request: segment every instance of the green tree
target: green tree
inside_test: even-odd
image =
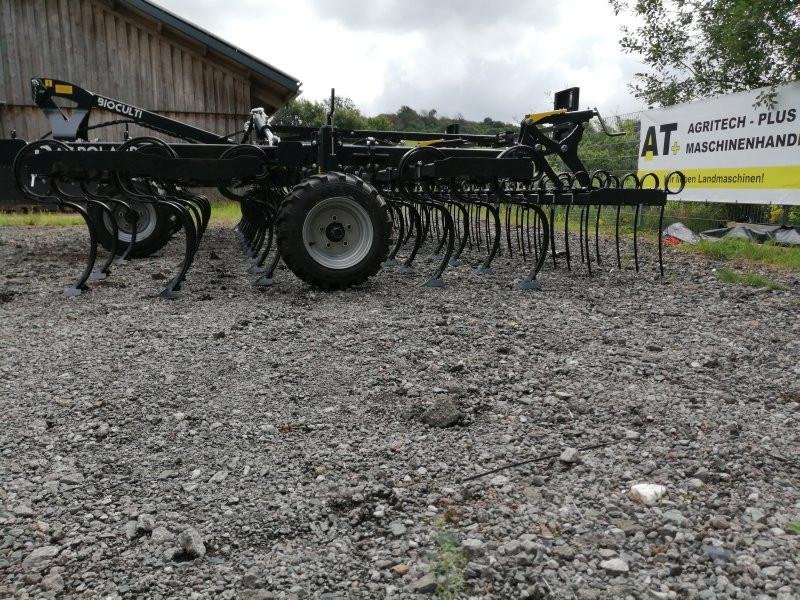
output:
[[[704,97],[765,87],[771,88],[759,100],[768,103],[774,101],[776,85],[800,79],[800,9],[797,0],[609,0],[616,14],[627,13],[636,17],[640,23],[632,28],[623,28],[622,48],[627,52],[639,56],[647,67],[647,71],[636,74],[636,82],[630,86],[636,95],[650,104],[667,106]]]
[[[305,99],[296,99],[291,101],[277,112],[272,121],[274,125],[297,126],[320,126],[325,122],[326,110],[324,105],[320,102],[316,102]]]

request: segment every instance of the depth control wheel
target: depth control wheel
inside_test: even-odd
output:
[[[280,251],[286,265],[300,278],[310,284],[325,289],[340,289],[361,283],[376,273],[388,254],[391,234],[391,217],[388,206],[376,189],[358,177],[340,173],[328,173],[310,177],[295,187],[281,204],[276,221],[276,231]]]
[[[165,246],[169,241],[173,232],[175,218],[165,207],[150,203],[134,201],[129,201],[130,206],[138,213],[136,242],[130,257],[138,258],[150,256]],[[102,246],[108,250],[112,247],[113,226],[110,222],[110,217],[98,208],[90,206],[89,211],[97,226],[98,240]],[[132,225],[126,218],[126,209],[119,205],[111,205],[118,229],[119,248],[124,250],[130,242],[132,231]]]

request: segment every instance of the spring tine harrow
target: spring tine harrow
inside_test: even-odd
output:
[[[50,120],[60,118],[52,108],[55,97],[71,99],[87,114],[93,106],[114,107],[136,124],[189,142],[169,143],[155,137],[138,137],[118,143],[93,143],[78,139],[78,129],[70,140],[42,140],[23,146],[13,163],[17,185],[28,198],[45,205],[78,212],[87,226],[89,244],[84,269],[67,291],[72,297],[88,289],[87,281],[102,281],[112,275],[112,265],[154,253],[180,231],[184,238],[182,258],[159,295],[170,300],[179,297],[211,220],[213,204],[195,188],[215,186],[221,195],[240,204],[241,217],[233,230],[256,288],[270,287],[281,262],[306,282],[325,289],[339,289],[363,282],[382,266],[410,274],[423,248],[435,263],[423,286],[444,288],[447,269],[461,267],[466,253],[476,254],[474,273],[491,276],[497,256],[530,264],[516,287],[540,290],[538,276],[548,262],[557,270],[561,254],[570,273],[579,256],[589,276],[605,264],[601,252],[601,224],[606,208],[614,208],[614,240],[617,270],[623,268],[620,230],[624,207],[633,210],[633,267],[640,272],[639,222],[643,207],[659,207],[658,272],[664,276],[662,230],[667,197],[681,192],[686,180],[681,172],[670,173],[662,181],[656,173],[614,175],[605,170],[587,171],[577,153],[586,122],[599,115],[596,110],[577,110],[577,88],[558,93],[554,110],[526,116],[518,131],[494,135],[404,133],[387,131],[344,131],[334,127],[334,105],[323,127],[271,127],[263,110],[253,109],[241,143],[56,80],[33,79],[33,98]],[[574,253],[574,218],[578,217],[578,252]],[[110,254],[96,267],[100,244]],[[562,241],[557,238],[557,219],[564,218]],[[550,165],[556,158],[567,168],[557,173]],[[72,122],[52,128],[66,135]],[[418,140],[416,148],[403,145],[406,140]],[[590,241],[592,220],[594,224],[594,250]]]

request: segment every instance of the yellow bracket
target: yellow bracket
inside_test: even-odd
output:
[[[417,146],[420,147],[434,146],[433,145],[446,141],[443,139],[435,139],[437,140],[432,140],[422,141],[418,142]]]
[[[565,109],[556,109],[558,110],[544,111],[546,112],[535,113],[527,115],[527,119],[534,123],[538,122],[548,117],[556,115],[566,114],[568,111]]]

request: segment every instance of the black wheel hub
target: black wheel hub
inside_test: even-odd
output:
[[[327,238],[332,242],[336,243],[341,241],[345,236],[345,229],[342,224],[337,222],[333,222],[327,226],[325,233]]]

